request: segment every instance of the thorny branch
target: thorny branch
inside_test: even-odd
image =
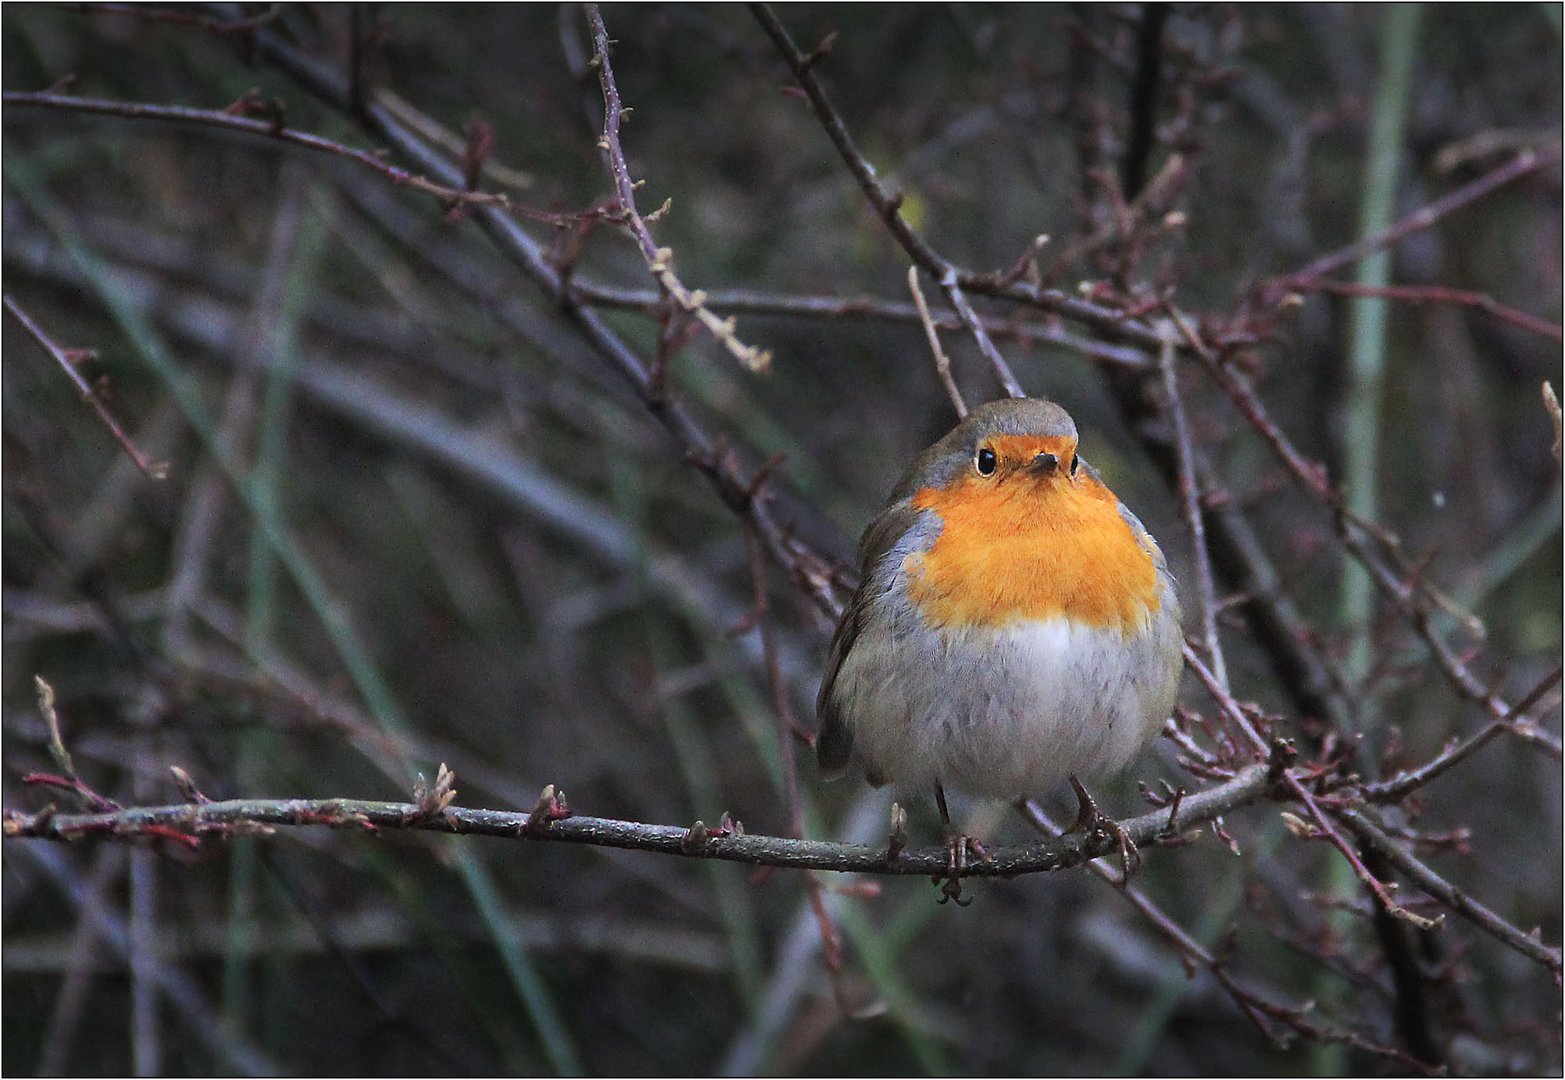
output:
[[[598,145],[606,157],[615,186],[615,197],[627,228],[637,243],[650,270],[664,292],[698,320],[742,365],[755,372],[767,370],[771,358],[769,353],[744,343],[735,335],[732,320],[721,319],[708,309],[704,292],[687,289],[674,272],[672,250],[658,245],[651,232],[648,222],[637,210],[634,193],[643,183],[632,179],[621,140],[621,124],[631,111],[622,105],[610,60],[611,42],[597,5],[589,3],[585,7],[595,52],[589,62],[598,71],[605,106],[603,133]],[[671,207],[670,199],[653,216],[660,217]]]

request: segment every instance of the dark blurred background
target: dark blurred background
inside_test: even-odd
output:
[[[21,810],[67,801],[19,782],[52,766],[32,677],[51,681],[81,777],[121,803],[179,802],[167,767],[181,765],[208,796],[408,798],[415,774],[451,764],[463,806],[528,807],[553,782],[580,813],[679,825],[732,813],[753,834],[788,830],[741,526],[630,386],[460,210],[336,158],[197,127],[9,105],[4,110],[4,291],[62,345],[97,350],[78,366],[167,480],[141,475],[17,320],[4,319],[4,805]],[[973,885],[972,908],[940,907],[927,881],[883,878],[878,896],[828,895],[849,947],[837,990],[887,1006],[878,1018],[845,1021],[832,992],[799,874],[562,845],[295,830],[182,848],[4,843],[5,1072],[619,1073],[1302,1073],[1396,1069],[1350,1046],[1266,1040],[1207,972],[1191,980],[1151,925],[1102,882],[1080,871]],[[1096,230],[1126,133],[1141,5],[812,5],[778,10],[804,49],[840,34],[816,70],[915,227],[957,264],[1001,270],[1046,232],[1040,265],[1063,290],[1106,279],[1146,296],[1161,288],[1216,327],[1250,310],[1259,285],[1357,238],[1387,13],[1381,6],[1175,5],[1162,31],[1165,88],[1149,173],[1183,160],[1161,227],[1128,265],[1112,241],[1072,254]],[[1310,293],[1244,357],[1275,420],[1337,479],[1355,453],[1379,461],[1379,511],[1459,614],[1436,615],[1436,631],[1514,701],[1557,665],[1561,647],[1560,472],[1539,384],[1560,378],[1560,342],[1471,305],[1391,304],[1375,445],[1354,441],[1349,300]],[[690,288],[906,302],[907,258],[869,208],[756,21],[741,7],[663,4],[605,8],[641,211],[673,203],[654,231]],[[916,321],[739,313],[738,337],[774,355],[758,376],[701,333],[670,364],[669,385],[749,466],[786,453],[769,487],[792,534],[848,569],[854,542],[910,457],[953,423]],[[340,72],[357,17],[376,94],[461,147],[476,120],[494,132],[484,185],[536,210],[581,211],[610,196],[585,19],[576,5],[245,6],[260,27]],[[1148,853],[1137,884],[1237,972],[1325,1026],[1396,1046],[1395,989],[1356,889],[1326,845],[1299,843],[1266,803],[1227,816],[1238,857],[1215,839]],[[1336,526],[1193,365],[1182,376],[1198,441],[1247,513],[1387,762],[1415,764],[1487,718],[1449,689],[1418,637],[1387,607],[1344,613]],[[1527,146],[1558,152],[1562,90],[1558,5],[1437,5],[1418,22],[1393,217],[1459,188]],[[376,140],[259,56],[250,36],[83,5],[5,5],[4,88],[130,101],[223,109],[251,92],[285,103],[288,126],[373,150]],[[1504,917],[1558,945],[1561,907],[1560,764],[1504,737],[1418,795],[1424,832],[1472,831],[1428,858]],[[1560,169],[1548,164],[1395,246],[1391,281],[1473,291],[1558,326],[1561,315]],[[1450,917],[1428,962],[1450,1067],[1461,1072],[1558,1072],[1560,991],[1539,966]],[[1191,582],[1191,538],[1103,375],[1081,352],[1011,335],[998,340],[1026,390],[1070,408],[1090,456]],[[773,572],[771,618],[794,708],[808,723],[830,625],[792,581]],[[889,793],[820,780],[802,766],[809,836],[883,843]],[[1235,688],[1303,738],[1316,735],[1239,619],[1224,627]],[[648,293],[655,283],[622,229],[601,221],[580,236],[579,278]],[[1101,794],[1110,813],[1140,813],[1135,780],[1195,784],[1162,744]],[[599,309],[642,358],[657,353],[658,319],[638,305]],[[999,395],[970,338],[946,335],[970,401]],[[1021,843],[1016,816],[968,807],[977,834]],[[516,219],[562,258],[576,230]],[[914,842],[937,836],[932,811],[918,806]],[[1044,319],[1019,307],[980,303],[998,319]],[[1213,714],[1192,678],[1183,702]]]

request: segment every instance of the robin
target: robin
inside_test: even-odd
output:
[[[968,839],[954,832],[945,800],[945,784],[979,797],[1018,800],[1050,790],[1069,777],[1081,801],[1083,820],[1099,816],[1075,774],[1112,772],[1126,766],[1160,729],[1174,704],[1182,668],[1181,612],[1174,581],[1156,541],[1079,455],[1077,426],[1061,407],[1043,399],[1016,399],[982,404],[915,460],[863,535],[858,552],[862,579],[836,630],[818,700],[817,758],[823,775],[838,776],[857,758],[871,785],[935,792],[951,855],[945,895],[958,899]]]

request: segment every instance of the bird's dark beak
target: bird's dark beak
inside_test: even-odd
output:
[[[1056,455],[1046,452],[1039,452],[1027,466],[1029,471],[1041,476],[1052,474],[1058,470],[1059,460]]]

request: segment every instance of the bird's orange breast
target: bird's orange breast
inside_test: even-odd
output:
[[[1150,540],[1143,542],[1120,513],[1117,497],[1091,476],[1042,478],[1014,474],[995,484],[969,474],[947,488],[925,488],[914,494],[913,505],[938,514],[944,526],[932,548],[904,560],[910,597],[928,624],[940,627],[1000,627],[1019,621],[1062,617],[1094,627],[1136,633],[1161,606]]]

